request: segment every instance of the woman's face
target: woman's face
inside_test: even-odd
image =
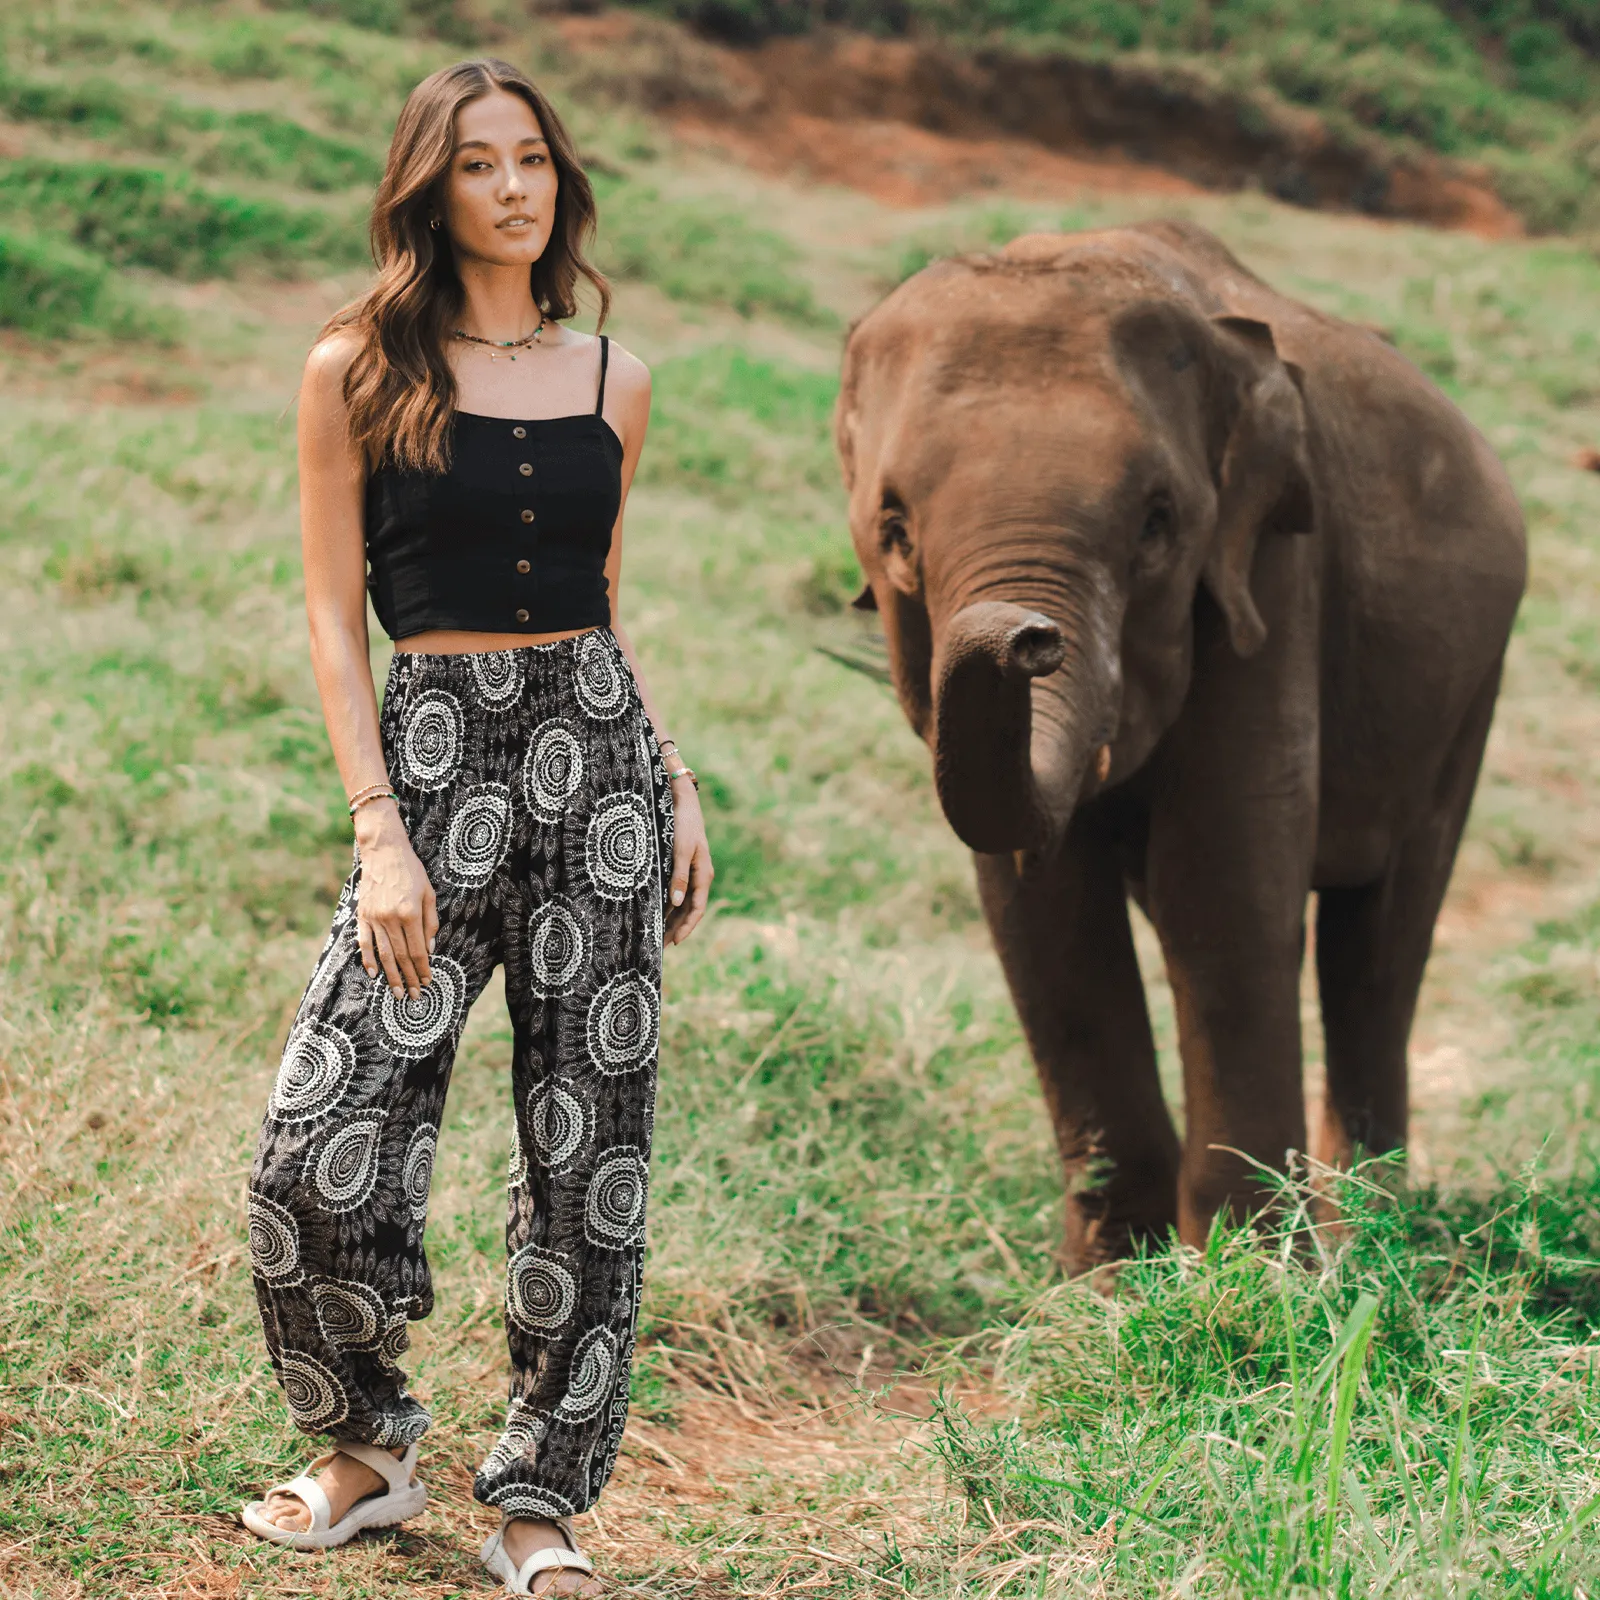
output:
[[[455,147],[443,191],[442,221],[458,254],[496,265],[526,265],[542,256],[553,226],[559,178],[536,115],[520,96],[498,89],[460,108],[455,119]]]

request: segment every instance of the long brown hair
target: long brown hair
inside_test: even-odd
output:
[[[464,296],[446,235],[429,225],[441,208],[443,181],[452,163],[455,116],[461,107],[500,88],[525,100],[538,121],[559,179],[555,215],[547,247],[529,271],[533,298],[543,315],[554,321],[575,315],[577,279],[586,278],[599,297],[599,322],[603,325],[610,303],[609,284],[584,256],[596,227],[596,200],[567,129],[543,92],[518,68],[496,57],[463,61],[435,72],[412,89],[399,116],[372,209],[369,238],[379,277],[369,290],[329,319],[319,338],[342,329],[354,331],[362,342],[343,379],[351,440],[370,467],[384,458],[407,470],[443,471],[448,465],[449,426],[458,390],[445,354],[446,331],[459,316]]]

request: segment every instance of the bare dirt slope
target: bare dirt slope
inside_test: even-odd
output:
[[[1523,227],[1480,170],[1425,155],[1399,155],[1376,140],[1336,140],[1316,115],[1275,105],[1248,117],[1205,85],[1135,66],[1011,55],[996,49],[960,55],[939,44],[826,31],[738,50],[702,41],[658,19],[625,11],[561,18],[560,33],[593,77],[669,118],[681,135],[768,172],[859,189],[888,204],[911,207],[991,192],[1045,200],[1105,192],[1175,194],[1256,187],[1310,206],[1414,219],[1494,237],[1517,237]]]

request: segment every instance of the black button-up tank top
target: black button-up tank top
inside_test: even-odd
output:
[[[450,466],[445,473],[405,472],[383,463],[369,475],[364,496],[368,586],[379,621],[394,641],[431,629],[510,633],[551,632],[610,624],[610,604],[604,569],[621,500],[622,441],[602,416],[609,340],[601,335],[598,394],[594,412],[543,419],[498,418],[457,411],[452,416]]]

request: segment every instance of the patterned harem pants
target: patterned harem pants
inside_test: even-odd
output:
[[[383,746],[409,837],[437,893],[440,924],[429,985],[412,1001],[364,972],[358,948],[359,851],[289,1034],[259,1140],[248,1196],[252,1269],[270,1356],[296,1423],[309,1433],[396,1447],[420,1437],[431,1421],[398,1365],[410,1321],[428,1316],[434,1298],[422,1239],[435,1147],[464,1014],[500,962],[515,1039],[505,1315],[513,1374],[507,1427],[475,1477],[474,1496],[513,1515],[566,1516],[589,1507],[611,1474],[623,1434],[640,1282],[656,1077],[664,896],[671,873],[672,799],[664,763],[627,659],[607,626],[552,644],[461,655],[395,653],[379,715]]]

